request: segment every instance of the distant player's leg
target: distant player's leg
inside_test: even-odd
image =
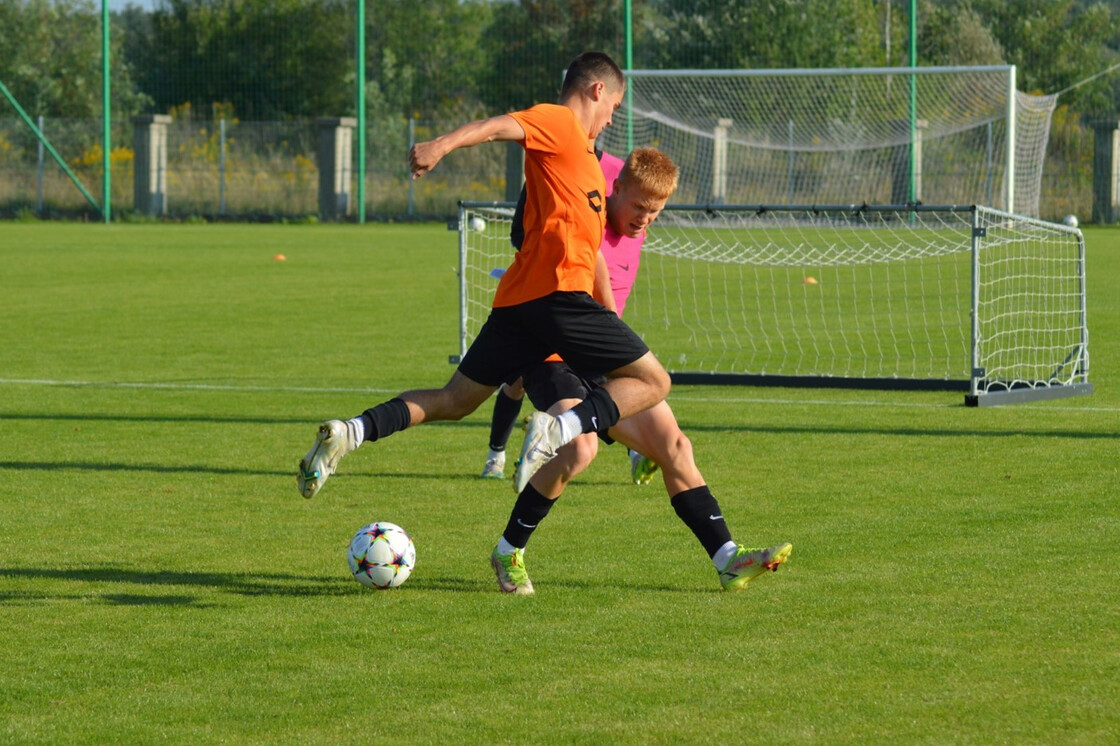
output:
[[[486,462],[481,474],[482,478],[504,479],[504,468],[506,460],[506,447],[520,412],[524,395],[524,390],[519,379],[512,384],[503,384],[494,397],[494,406],[491,421],[489,448]]]
[[[653,475],[658,471],[659,467],[657,463],[636,450],[627,448],[627,452],[630,465],[631,481],[636,485],[642,485],[649,484],[652,480]]]
[[[457,420],[476,410],[497,387],[476,383],[457,370],[442,389],[419,390],[409,391],[378,405],[347,421],[331,420],[320,425],[314,444],[300,463],[297,481],[300,492],[306,498],[314,497],[330,476],[334,474],[341,458],[364,443],[386,437],[396,432],[430,421]]]
[[[792,552],[792,545],[785,543],[762,549],[746,548],[734,541],[719,505],[695,463],[691,442],[681,430],[668,404],[662,403],[620,422],[608,432],[611,437],[642,453],[647,454],[661,466],[667,492],[675,512],[694,534],[710,557],[725,590],[739,590],[745,588],[750,581],[767,570],[776,570]]]

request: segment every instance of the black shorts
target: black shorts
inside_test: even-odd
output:
[[[494,387],[524,372],[553,354],[559,354],[580,377],[593,378],[621,368],[644,356],[649,350],[643,341],[613,312],[606,309],[584,292],[556,292],[547,296],[513,306],[494,308],[460,364],[459,371],[475,382]]]
[[[559,401],[565,399],[585,399],[596,386],[601,384],[604,379],[598,378],[593,382],[579,377],[566,363],[546,361],[529,367],[523,374],[522,379],[526,394],[536,409],[540,411],[545,411]]]

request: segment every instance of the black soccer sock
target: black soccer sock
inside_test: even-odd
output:
[[[539,524],[547,515],[556,500],[545,497],[531,485],[527,485],[518,497],[512,510],[508,524],[503,533],[503,537],[513,546],[519,548],[524,548],[533,532]]]
[[[583,433],[598,432],[605,432],[619,421],[619,410],[606,388],[595,388],[590,395],[571,410],[579,419]]]
[[[361,416],[365,427],[365,441],[372,441],[385,437],[410,426],[411,422],[411,415],[405,402],[399,398],[394,398],[365,411]]]
[[[513,399],[505,393],[505,387],[496,394],[491,424],[489,449],[496,452],[504,450],[512,432],[521,409],[523,398]]]
[[[718,503],[707,486],[702,486],[681,492],[671,498],[671,503],[680,519],[690,528],[711,557],[732,538],[724,519]]]

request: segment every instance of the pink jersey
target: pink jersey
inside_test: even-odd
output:
[[[637,274],[642,246],[645,238],[645,234],[637,238],[630,238],[619,234],[612,229],[608,219],[600,249],[607,263],[612,292],[619,316],[622,315]],[[624,165],[624,161],[603,151],[600,163],[606,181],[608,197],[613,192],[614,184]]]
[[[606,260],[613,294],[618,314],[622,316],[626,303],[637,275],[641,251],[645,236],[644,232],[640,237],[632,238],[620,235],[614,231],[608,223],[600,249]]]

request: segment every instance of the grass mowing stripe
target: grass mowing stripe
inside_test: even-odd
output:
[[[0,379],[0,384],[48,386],[55,387],[84,387],[153,389],[192,391],[277,392],[323,393],[387,394],[397,392],[391,389],[294,386],[256,386],[209,384],[197,384],[109,381],[36,380],[26,379]]]

